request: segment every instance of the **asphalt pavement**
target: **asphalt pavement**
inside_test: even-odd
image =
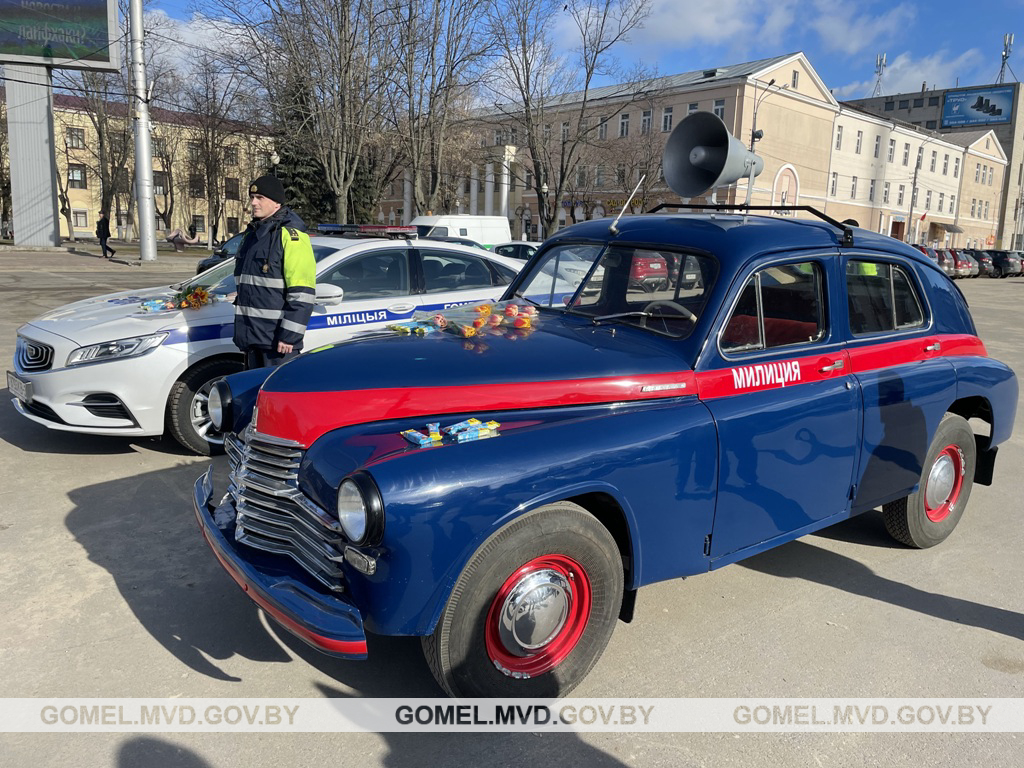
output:
[[[0,408],[0,679],[5,697],[431,697],[441,695],[422,658],[418,639],[370,637],[367,662],[338,661],[314,652],[267,620],[217,563],[199,534],[191,508],[191,487],[210,461],[187,454],[171,438],[130,440],[51,431],[18,416],[4,392]],[[1000,451],[992,487],[975,486],[965,517],[949,540],[932,550],[910,551],[888,538],[878,514],[868,514],[710,574],[641,589],[633,624],[619,624],[602,659],[574,695],[584,697],[939,697],[1016,698],[1024,694],[1024,509],[1024,422],[1019,417],[1016,434]],[[31,734],[1,733],[0,750],[4,766],[176,766],[191,768],[267,765],[423,766],[529,765],[594,766],[1018,766],[1022,752],[1021,734],[922,733],[510,734],[151,733]],[[46,310],[91,295],[175,282],[192,275],[205,250],[159,251],[156,262],[137,263],[137,256],[114,244],[123,263],[98,259],[98,247],[29,252],[0,248],[0,354],[10,367],[17,326]],[[1024,373],[1024,279],[981,279],[960,281],[990,354]]]

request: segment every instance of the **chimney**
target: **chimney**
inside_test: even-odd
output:
[[[926,81],[923,81],[922,84],[921,92],[924,93],[926,90],[927,85]]]

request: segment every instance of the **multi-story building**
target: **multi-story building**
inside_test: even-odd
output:
[[[998,184],[998,194],[990,201],[989,189],[975,191],[986,196],[986,202],[997,207],[994,216],[996,223],[993,245],[1001,248],[1024,249],[1024,101],[1024,89],[1020,83],[1008,83],[949,89],[927,89],[924,84],[919,92],[894,94],[857,100],[850,103],[877,115],[942,133],[948,140],[967,141],[966,137],[990,129],[1001,147],[1000,152],[1006,159],[1006,171]],[[971,163],[981,166],[987,165],[983,159],[975,159]],[[969,215],[969,197],[962,211]],[[963,139],[953,139],[960,134],[965,134]],[[982,197],[975,197],[976,204]],[[968,180],[974,176],[968,172]]]
[[[269,138],[242,124],[219,120],[219,132],[211,135],[198,116],[155,108],[151,112],[154,197],[157,214],[155,226],[158,236],[171,230],[193,231],[205,243],[208,233],[221,240],[245,227],[248,220],[246,184],[272,166],[272,144]],[[102,117],[97,116],[97,105],[81,97],[56,92],[53,97],[54,131],[60,208],[67,208],[69,216],[59,216],[60,236],[94,237],[96,221],[103,206],[103,177],[113,188],[107,197],[111,227],[115,237],[132,236],[137,218],[134,203],[134,153],[132,143],[132,122],[124,103],[104,102]],[[103,123],[106,148],[101,156],[97,126]],[[109,170],[104,174],[99,170],[102,155]],[[211,200],[217,215],[211,218]]]

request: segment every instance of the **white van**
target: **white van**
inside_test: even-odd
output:
[[[462,214],[417,216],[409,224],[416,226],[420,237],[452,238],[468,238],[490,249],[495,244],[508,242],[512,239],[508,220],[503,216],[496,216]]]

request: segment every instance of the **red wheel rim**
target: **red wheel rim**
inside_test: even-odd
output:
[[[963,484],[965,465],[963,454],[958,445],[949,445],[939,453],[929,472],[925,488],[925,513],[931,522],[941,522],[955,509]]]
[[[536,677],[556,667],[573,651],[585,631],[592,606],[592,587],[586,572],[578,562],[566,555],[545,555],[529,561],[507,578],[492,601],[485,623],[485,644],[488,657],[503,674],[517,678]],[[524,642],[524,629],[538,628],[539,635],[529,638],[536,642]],[[539,614],[540,620],[532,620],[535,614]]]

